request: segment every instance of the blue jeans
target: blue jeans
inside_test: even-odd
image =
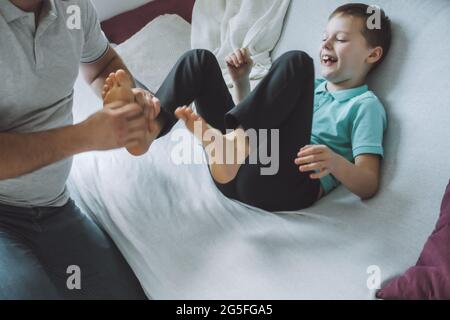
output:
[[[80,211],[71,199],[64,207],[31,208],[19,208],[0,204],[0,299],[137,299],[147,299],[136,277],[111,239],[90,219]]]

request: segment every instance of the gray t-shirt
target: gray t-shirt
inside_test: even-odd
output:
[[[2,75],[0,90],[0,132],[19,133],[38,132],[73,124],[72,112],[74,83],[78,75],[80,63],[91,63],[101,58],[107,50],[108,42],[102,31],[93,5],[87,0],[72,0],[66,1],[44,0],[41,19],[36,31],[34,14],[25,12],[16,7],[8,0],[0,0],[0,68]],[[63,206],[69,199],[66,183],[72,164],[72,157],[18,178],[0,181],[0,203],[19,207]],[[80,21],[81,28],[76,29],[78,16]],[[25,149],[23,157],[27,157]]]

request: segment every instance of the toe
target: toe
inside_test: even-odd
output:
[[[184,108],[182,107],[180,107],[175,110],[175,116],[179,119],[185,121],[186,121],[185,113],[184,112]]]
[[[129,87],[131,90],[131,81],[129,75],[123,70],[121,69],[116,72],[115,77],[117,81],[119,86],[124,87]]]
[[[117,86],[115,74],[111,74],[108,78],[105,83],[106,83],[111,90],[112,88]]]
[[[109,76],[105,81],[105,86],[109,86],[107,87],[110,88],[113,86],[113,81],[111,76]]]

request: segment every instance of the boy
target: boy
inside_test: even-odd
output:
[[[381,9],[380,16],[380,29],[368,28],[369,6],[362,4],[348,4],[338,8],[331,14],[320,50],[320,57],[323,80],[317,80],[314,89],[314,68],[312,60],[306,53],[295,51],[287,53],[275,61],[270,71],[253,92],[250,92],[249,76],[253,64],[246,50],[240,49],[225,59],[235,85],[237,105],[236,107],[224,82],[217,62],[211,53],[203,50],[195,50],[184,55],[175,66],[156,95],[161,101],[161,114],[155,127],[159,136],[166,134],[178,119],[182,119],[202,143],[206,150],[214,150],[215,154],[208,154],[210,172],[218,188],[226,196],[269,211],[283,211],[300,210],[310,206],[341,183],[362,199],[369,199],[375,195],[379,187],[380,163],[383,156],[383,134],[387,126],[386,114],[380,102],[365,84],[366,77],[381,63],[389,51],[391,38],[390,21]],[[261,174],[262,163],[254,164],[248,162],[249,155],[255,151],[246,134],[249,129],[264,130],[279,130],[280,141],[267,140],[267,144],[279,143],[279,170],[275,175],[265,176]],[[105,88],[105,95],[113,97],[117,83],[124,83],[124,72],[119,72]],[[220,157],[225,158],[229,147],[233,148],[234,160],[232,164],[211,160]],[[196,101],[198,116],[188,107],[176,108],[190,103]],[[216,139],[206,139],[204,134],[212,131]],[[211,143],[225,147],[210,148]],[[197,124],[203,130],[195,130]]]

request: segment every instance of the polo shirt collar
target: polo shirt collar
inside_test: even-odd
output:
[[[359,96],[363,94],[369,90],[367,85],[364,85],[354,88],[330,92],[326,89],[327,81],[323,81],[316,89],[316,93],[321,93],[326,92],[331,95],[334,99],[341,103],[349,100],[355,97]]]
[[[0,13],[5,19],[7,23],[9,23],[23,17],[28,16],[26,15],[30,14],[22,10],[17,7],[8,0],[0,0]],[[57,11],[55,3],[55,0],[44,0],[43,9],[43,13],[48,15],[52,18],[57,18]]]
[[[43,10],[45,10],[49,16],[50,18],[54,19],[58,17],[58,12],[56,7],[55,0],[44,0],[44,6]]]

